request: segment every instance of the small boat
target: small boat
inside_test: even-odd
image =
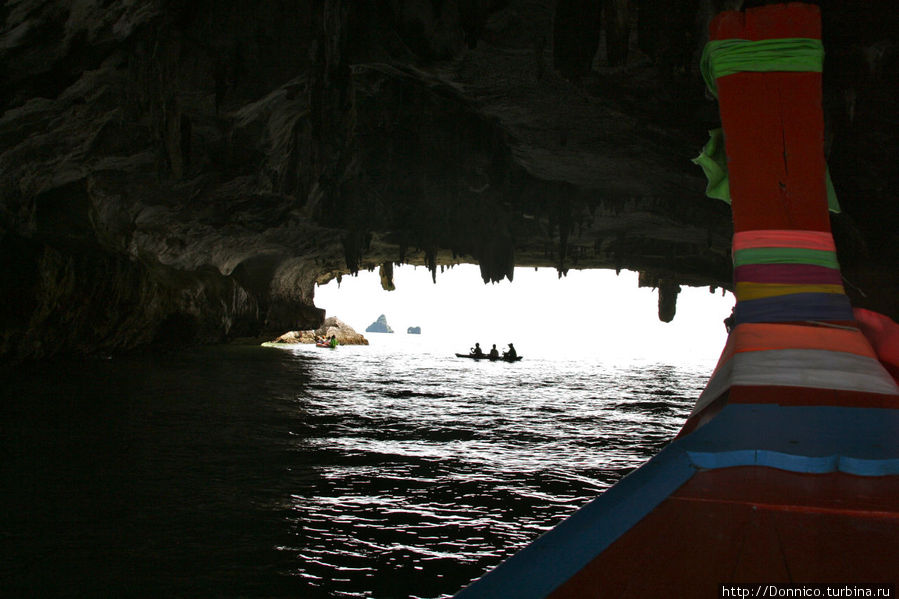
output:
[[[482,354],[478,355],[474,354],[465,354],[455,353],[456,357],[472,359],[478,361],[480,360],[497,361],[514,362],[522,360],[522,356],[509,357],[505,356],[491,357],[487,354]]]
[[[316,342],[316,347],[325,348],[331,348],[331,347],[330,343],[324,342],[326,343]],[[336,347],[337,346],[333,347],[336,348]]]
[[[717,95],[723,124],[732,213],[735,306],[733,324],[719,362],[679,434],[654,457],[575,513],[457,594],[455,599],[616,597],[621,598],[723,596],[770,593],[794,595],[796,581],[840,581],[837,593],[877,581],[888,589],[899,582],[896,558],[899,548],[899,328],[889,317],[851,306],[843,286],[829,219],[823,144],[821,19],[818,6],[795,2],[724,12],[713,19],[702,67],[710,88]]]

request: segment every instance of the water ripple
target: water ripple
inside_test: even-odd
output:
[[[10,373],[0,406],[0,485],[4,490],[0,521],[0,549],[16,558],[0,571],[0,586],[13,595],[130,596],[136,587],[149,596],[379,597],[447,597],[552,527],[661,449],[679,431],[708,373],[680,365],[529,360],[513,364],[484,363],[373,346],[325,351],[305,347],[294,350],[217,348],[87,363],[66,361]]]
[[[644,369],[618,365],[524,361],[504,369],[492,364],[474,365],[436,355],[416,356],[386,352],[373,361],[351,351],[318,363],[311,382],[296,398],[315,435],[302,441],[305,450],[320,456],[320,486],[292,496],[294,545],[304,547],[295,572],[321,580],[321,591],[332,596],[374,597],[383,596],[446,597],[553,526],[655,453],[678,432],[707,376],[682,366],[652,365]],[[384,569],[404,576],[405,583],[385,584]]]

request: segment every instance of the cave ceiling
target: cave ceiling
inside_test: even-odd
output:
[[[660,318],[671,319],[678,285],[731,286],[729,206],[705,197],[703,172],[691,162],[718,123],[717,104],[705,91],[697,67],[709,20],[717,11],[750,6],[733,0],[316,0],[175,2],[166,0],[12,1],[0,7],[0,301],[0,357],[34,357],[61,351],[116,351],[148,344],[209,341],[317,326],[324,312],[314,305],[314,285],[362,269],[380,269],[386,286],[394,263],[426,264],[439,278],[439,266],[477,262],[486,283],[512,277],[514,266],[639,270],[642,284],[660,288]],[[847,284],[855,302],[898,317],[897,242],[899,15],[890,2],[821,1],[826,57],[824,76],[825,150],[843,211],[831,219]]]

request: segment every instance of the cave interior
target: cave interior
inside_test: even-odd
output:
[[[672,320],[681,285],[731,288],[730,211],[725,203],[706,197],[704,173],[692,161],[719,122],[716,102],[705,90],[697,67],[711,17],[721,10],[747,8],[760,2],[725,0],[284,0],[279,2],[138,0],[134,2],[19,0],[0,7],[0,360],[16,360],[262,337],[319,326],[326,312],[314,302],[315,286],[339,277],[378,268],[382,286],[391,288],[394,264],[424,265],[438,278],[440,267],[477,263],[485,284],[512,278],[515,266],[554,267],[562,277],[570,269],[631,269],[659,293],[659,319]],[[899,318],[897,217],[899,129],[899,14],[889,2],[823,1],[825,153],[842,210],[831,218],[847,291],[855,304]]]

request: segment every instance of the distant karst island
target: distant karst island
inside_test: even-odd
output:
[[[388,325],[385,314],[381,314],[377,319],[377,320],[370,325],[365,329],[366,332],[383,333],[394,333],[393,329]]]
[[[323,322],[322,326],[314,330],[290,331],[280,336],[270,343],[277,344],[292,344],[303,343],[308,344],[315,343],[317,337],[327,339],[333,334],[340,345],[369,345],[368,340],[344,322],[335,317],[329,317]]]
[[[409,326],[407,330],[407,334],[421,334],[421,327],[419,326]]]

